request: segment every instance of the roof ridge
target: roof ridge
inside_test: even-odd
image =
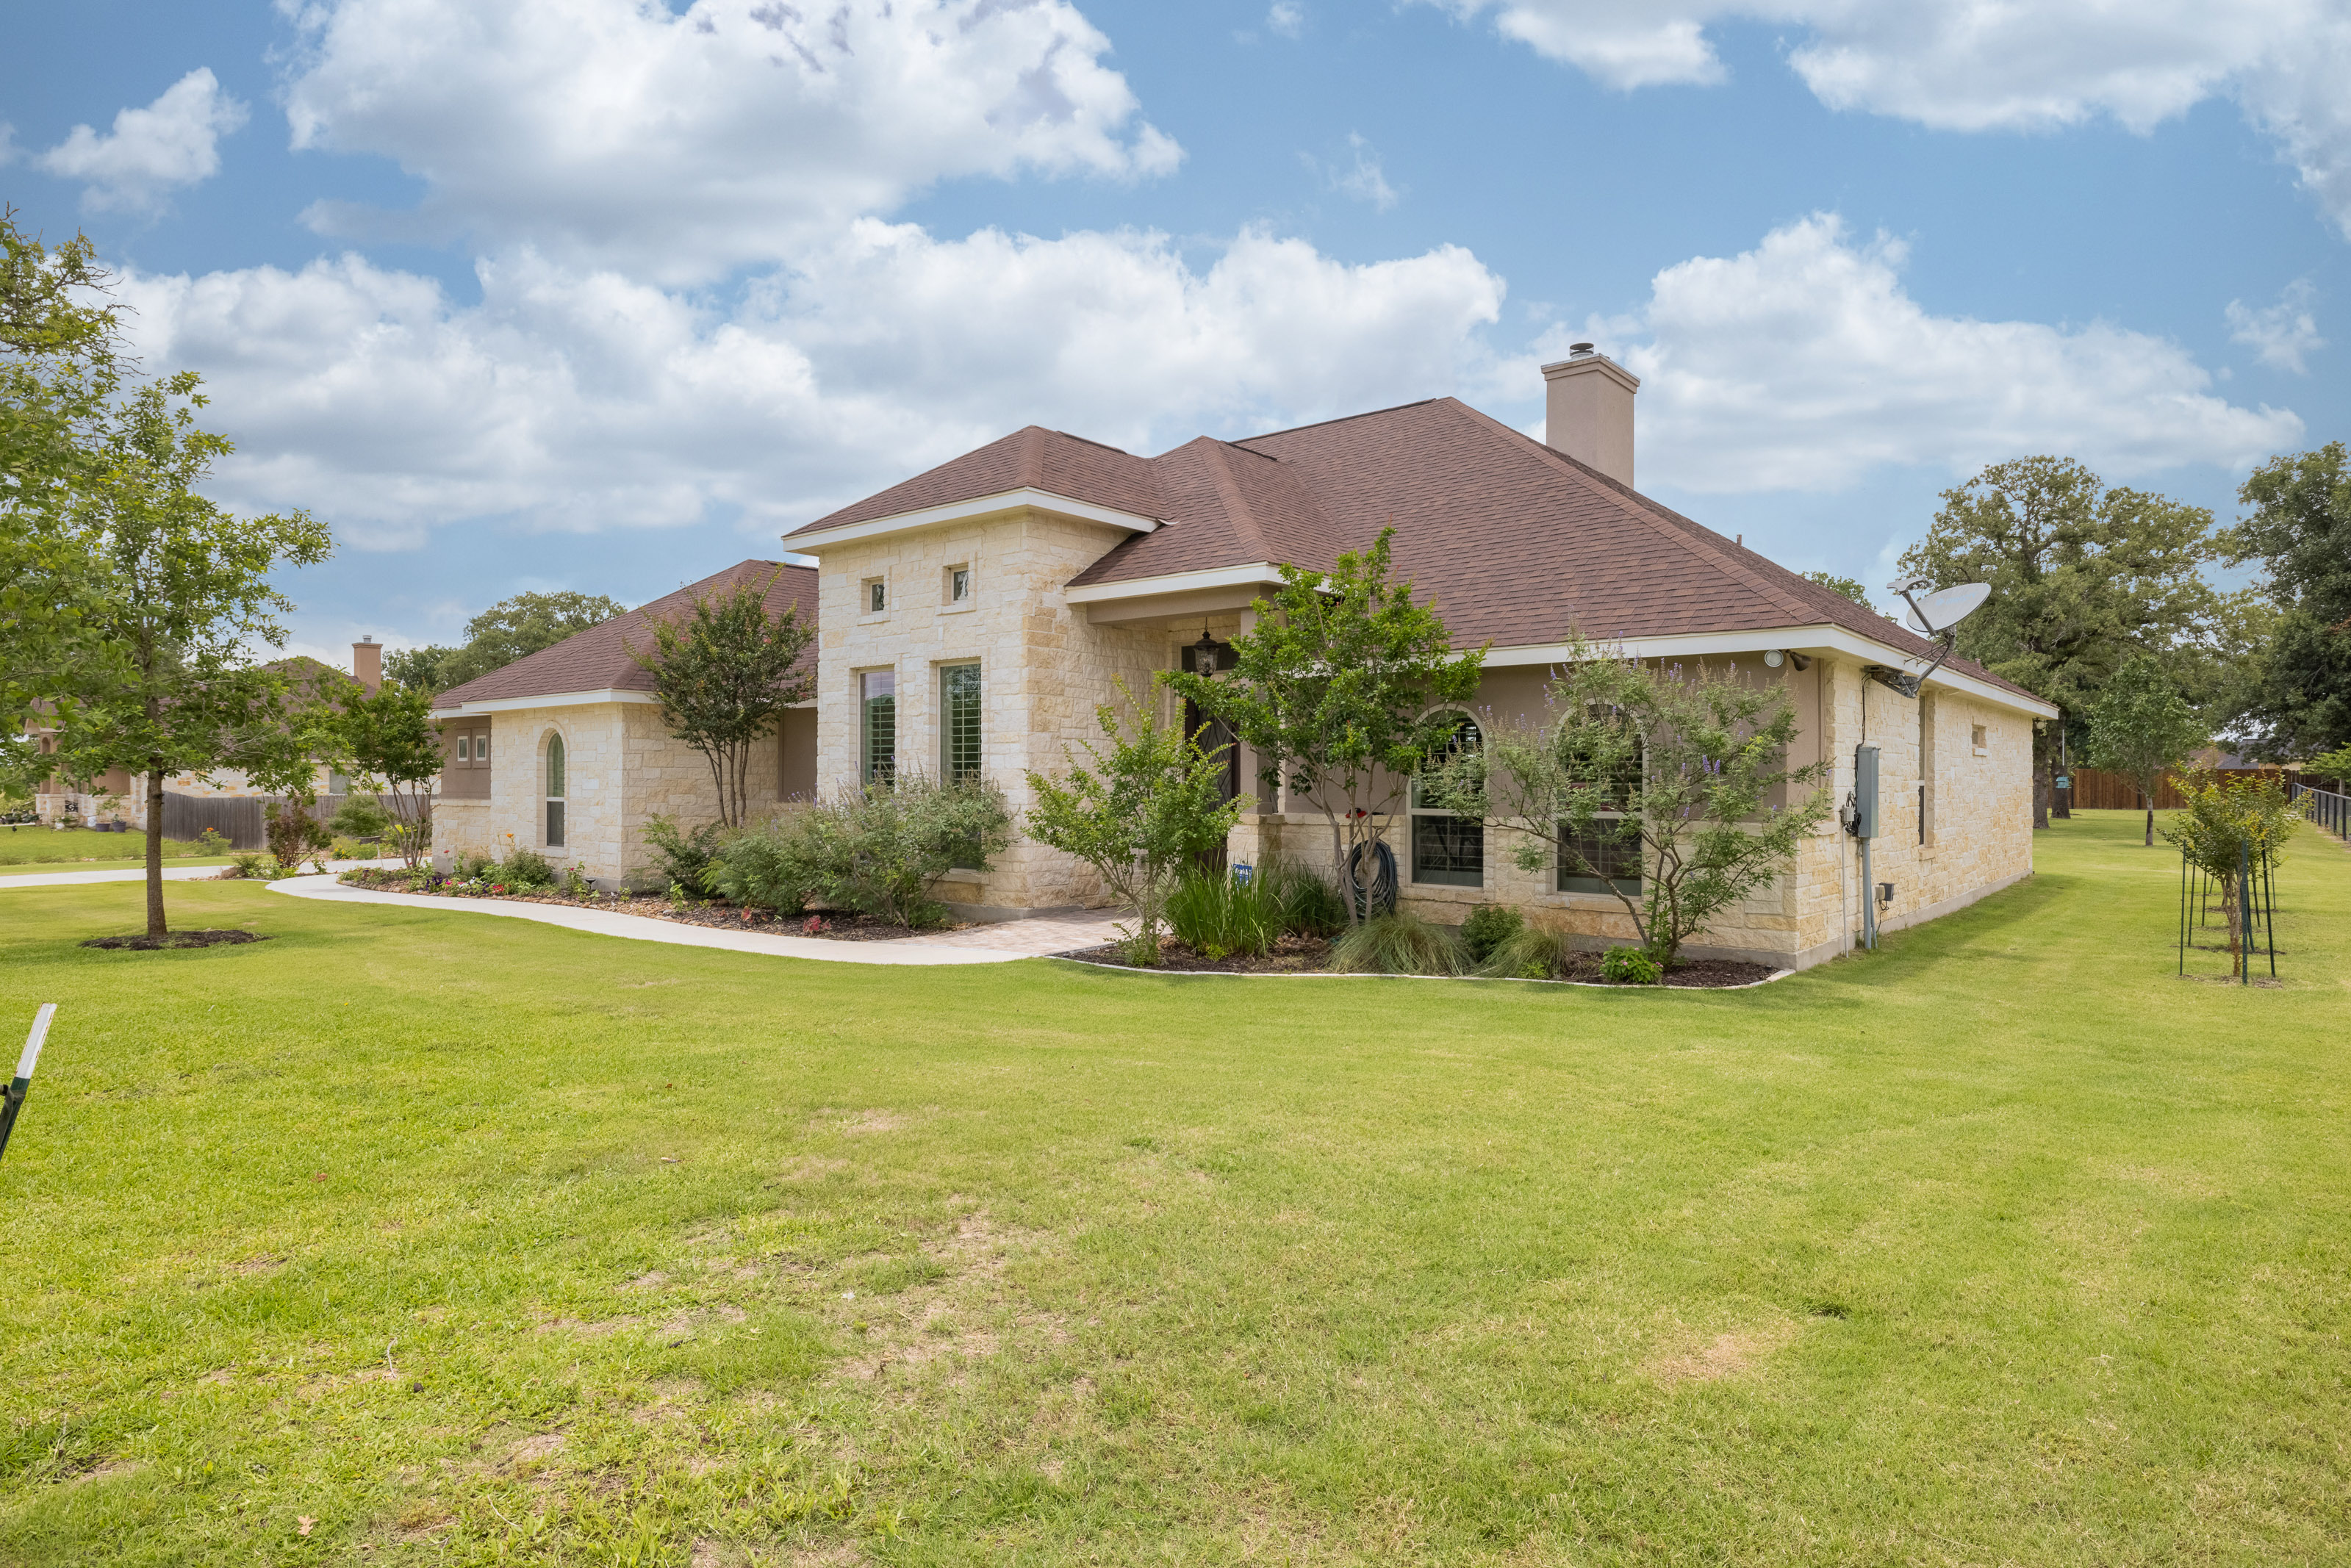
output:
[[[1713,531],[1656,503],[1625,484],[1456,399],[1438,400],[1523,442],[1535,456],[1564,465],[1572,472],[1603,481],[1606,491],[1625,513],[1686,550],[1732,574],[1787,614],[1801,615],[1808,607],[1789,598],[1782,589],[1708,541],[1719,537]],[[1660,512],[1685,527],[1668,529],[1659,524]],[[1691,537],[1690,528],[1705,537]]]
[[[1447,401],[1458,401],[1441,397],[1430,397],[1384,408],[1260,433],[1248,437],[1237,438],[1230,444],[1245,446],[1248,442],[1366,418]]]
[[[1227,465],[1224,448],[1231,444],[1211,440],[1208,455],[1214,484],[1236,534],[1255,546],[1254,556],[1259,559],[1270,559],[1270,546],[1261,525],[1243,495],[1234,476]]]

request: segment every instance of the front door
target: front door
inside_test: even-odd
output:
[[[1221,752],[1223,774],[1218,800],[1220,803],[1233,800],[1239,792],[1239,748],[1229,723],[1210,718],[1187,698],[1184,706],[1184,725],[1186,737],[1196,736],[1201,749],[1214,758]],[[1221,873],[1226,868],[1226,847],[1221,841],[1214,850],[1198,857],[1202,869]]]

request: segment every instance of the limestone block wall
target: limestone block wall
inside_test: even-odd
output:
[[[818,786],[825,793],[855,787],[860,780],[861,676],[887,669],[896,676],[896,754],[901,770],[941,774],[940,671],[948,664],[977,663],[982,670],[982,769],[1019,814],[1029,806],[1028,771],[1060,772],[1079,741],[1099,737],[1094,707],[1115,697],[1113,680],[1123,675],[1138,698],[1149,691],[1153,672],[1173,665],[1174,633],[1093,624],[1064,597],[1064,584],[1125,536],[1120,529],[1023,508],[957,525],[826,548],[820,565],[820,682],[816,729]],[[1092,873],[1068,857],[1023,841],[1003,854],[986,875],[951,878],[939,890],[950,903],[1007,911],[1101,901]],[[970,598],[959,604],[951,598],[949,572],[959,566],[970,571]],[[884,585],[885,609],[870,610],[870,584]]]
[[[642,832],[652,815],[667,813],[686,831],[716,819],[716,789],[705,758],[669,737],[657,706],[640,703],[602,703],[521,709],[491,714],[492,781],[487,800],[439,800],[435,804],[434,859],[445,868],[459,852],[503,859],[513,848],[534,849],[559,869],[576,865],[601,887],[617,887],[649,865]],[[778,806],[788,772],[809,773],[806,757],[792,758],[787,741],[756,745],[751,752],[747,792],[754,810]],[[559,848],[546,843],[547,741],[559,734],[566,753],[565,843]]]

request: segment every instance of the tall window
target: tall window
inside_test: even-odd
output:
[[[940,778],[953,784],[979,778],[982,767],[981,667],[976,664],[944,666],[940,671],[941,754]]]
[[[896,758],[894,672],[883,671],[861,674],[862,744],[862,779],[867,784],[889,784],[894,778]]]
[[[547,750],[546,841],[548,848],[562,848],[565,843],[565,752],[563,743],[559,736],[550,736]]]
[[[1609,894],[1619,891],[1637,896],[1641,887],[1643,848],[1637,823],[1628,813],[1640,783],[1640,761],[1637,754],[1614,767],[1610,793],[1615,809],[1601,812],[1585,832],[1573,832],[1564,821],[1558,825],[1563,850],[1558,860],[1556,886],[1559,891]],[[1579,768],[1572,757],[1569,766],[1583,777],[1598,782],[1601,764],[1594,759]],[[1586,866],[1601,874],[1586,874]]]
[[[962,604],[969,601],[971,595],[971,572],[968,567],[960,565],[947,569],[947,598],[950,604]]]
[[[1479,819],[1455,816],[1426,804],[1421,780],[1415,779],[1407,799],[1410,815],[1412,881],[1419,883],[1481,888],[1484,881],[1483,823]],[[1474,721],[1462,715],[1439,758],[1482,747],[1482,734]]]

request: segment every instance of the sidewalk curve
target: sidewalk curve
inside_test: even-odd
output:
[[[375,891],[342,885],[332,875],[308,875],[268,883],[268,891],[329,902],[380,904],[522,919],[595,935],[768,956],[879,966],[929,966],[1000,963],[1078,950],[1115,940],[1115,919],[1101,910],[1058,912],[928,937],[855,942],[711,927],[611,911],[493,899],[454,899]]]

